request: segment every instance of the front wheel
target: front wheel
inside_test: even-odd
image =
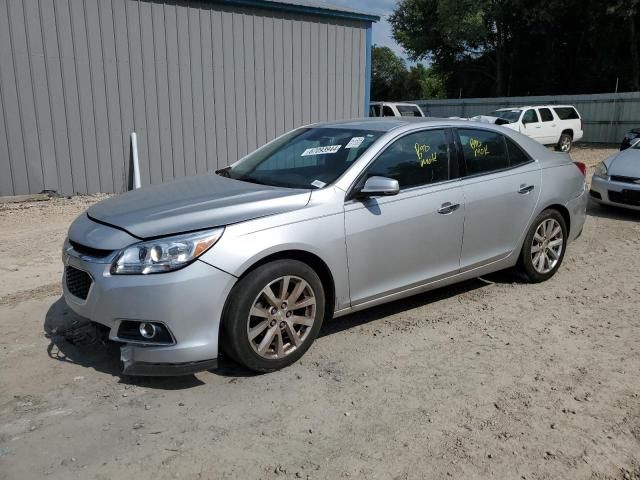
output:
[[[565,253],[567,241],[567,230],[566,223],[562,215],[557,210],[549,209],[542,212],[534,221],[529,231],[526,235],[519,262],[519,269],[531,283],[537,283],[545,281],[553,276],[561,265]]]
[[[221,347],[237,362],[254,371],[263,372],[278,370],[295,362],[306,352],[317,336],[322,323],[325,311],[325,296],[322,283],[316,272],[309,266],[299,261],[286,259],[274,261],[260,266],[250,272],[238,282],[231,292],[222,322],[223,333]]]

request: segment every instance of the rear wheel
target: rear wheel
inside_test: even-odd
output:
[[[231,292],[223,320],[224,333],[222,346],[232,358],[249,369],[260,372],[267,372],[279,369],[294,363],[306,352],[317,336],[324,316],[325,298],[322,282],[314,270],[306,264],[296,260],[278,260],[260,266],[241,279]]]
[[[525,239],[519,262],[519,269],[531,283],[536,283],[544,281],[552,277],[561,265],[565,253],[567,241],[567,230],[566,223],[562,215],[557,210],[549,209],[542,212],[534,221]]]
[[[567,153],[571,150],[572,144],[572,137],[570,134],[566,133],[562,133],[556,147],[556,150]]]

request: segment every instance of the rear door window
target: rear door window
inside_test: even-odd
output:
[[[507,147],[504,136],[496,132],[477,129],[458,129],[457,131],[463,154],[466,171],[466,175],[474,175],[488,173],[501,170],[509,167],[509,157],[507,151]]]
[[[580,118],[577,111],[572,107],[554,107],[554,110],[560,120],[571,120]]]
[[[381,116],[388,117],[394,117],[395,115],[393,111],[390,106],[384,105],[383,108],[383,115]]]
[[[370,107],[370,111],[369,116],[372,117],[379,117],[380,115],[380,105],[371,105]]]
[[[539,112],[542,122],[546,122],[553,121],[553,114],[552,114],[550,109],[546,108],[541,108],[540,107]]]

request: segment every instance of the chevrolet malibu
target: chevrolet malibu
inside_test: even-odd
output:
[[[221,350],[252,371],[269,372],[292,364],[306,352],[319,333],[323,320],[515,266],[529,282],[542,282],[553,276],[560,266],[569,243],[580,235],[585,218],[587,198],[583,172],[563,153],[553,153],[532,139],[500,126],[452,120],[398,119],[359,120],[316,124],[291,131],[220,171],[137,190],[96,203],[71,224],[63,250],[64,272],[63,284],[65,301],[76,313],[109,328],[109,338],[122,344],[123,373],[135,375],[187,374],[215,367]]]

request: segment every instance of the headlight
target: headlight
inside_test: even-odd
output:
[[[122,250],[116,257],[111,266],[111,274],[147,274],[169,272],[183,267],[192,262],[204,253],[218,241],[224,232],[224,228],[186,234],[137,243]]]
[[[604,162],[600,162],[595,168],[594,172],[594,176],[605,178],[609,175],[608,174],[606,166]]]

